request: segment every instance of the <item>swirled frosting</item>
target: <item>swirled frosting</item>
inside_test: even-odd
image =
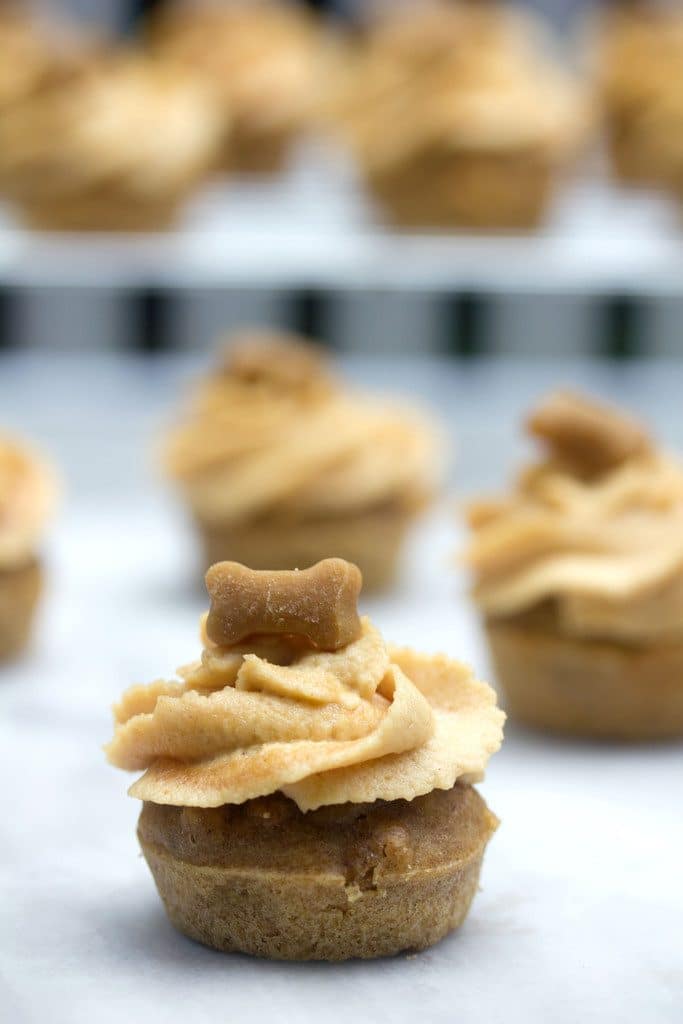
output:
[[[74,27],[66,21],[46,19],[32,11],[25,11],[27,4],[0,4],[0,115],[15,104],[71,74],[80,66],[95,59],[103,46],[99,38]]]
[[[45,38],[37,29],[33,22],[15,13],[0,15],[0,53],[3,57],[0,61],[0,110],[31,92],[40,82],[49,63],[50,51]]]
[[[0,570],[18,567],[34,557],[47,520],[53,511],[56,501],[57,485],[53,472],[30,449],[9,437],[0,436]]]
[[[497,707],[492,688],[474,679],[468,667],[442,656],[428,657],[406,649],[388,648],[375,628],[364,618],[360,637],[335,653],[319,652],[292,638],[263,638],[252,643],[219,648],[205,637],[201,660],[180,671],[181,681],[132,687],[115,708],[115,735],[106,749],[110,763],[125,769],[146,772],[130,789],[130,795],[155,803],[203,807],[235,803],[282,791],[304,811],[331,804],[410,799],[437,789],[450,789],[457,779],[470,782],[481,780],[488,757],[500,747],[504,715]]]
[[[16,106],[0,119],[0,181],[4,190],[14,199],[32,201],[77,197],[85,190],[100,189],[104,198],[114,192],[139,200],[158,200],[192,183],[212,160],[220,130],[214,105],[202,86],[177,70],[133,55],[102,55],[95,61],[88,62]]]
[[[531,432],[546,445],[546,458],[522,473],[509,497],[474,502],[468,512],[473,534],[466,558],[475,576],[474,598],[484,613],[492,617],[511,616],[550,604],[562,629],[571,634],[611,638],[636,643],[658,638],[679,637],[683,632],[683,466],[673,457],[657,450],[643,429],[631,419],[610,409],[569,394],[556,394],[541,404],[528,421]]]
[[[167,59],[206,76],[235,123],[257,131],[293,129],[303,126],[309,118],[315,94],[316,53],[317,33],[314,21],[300,9],[280,3],[238,2],[226,5],[204,0],[200,4],[176,3],[157,20],[152,37],[153,47]]]
[[[314,347],[281,335],[243,337],[228,351],[222,368],[201,384],[188,420],[173,432],[164,450],[167,473],[181,485],[196,516],[207,523],[234,524],[273,514],[294,519],[338,515],[388,504],[409,510],[422,505],[434,490],[438,469],[437,444],[433,428],[410,408],[343,391],[329,373],[326,363]]]
[[[557,62],[544,54],[534,23],[493,5],[434,5],[403,18],[396,17],[372,31],[366,45],[350,63],[337,88],[337,108],[343,129],[369,171],[381,171],[423,151],[432,152],[437,147],[449,150],[496,150],[525,147],[560,158],[574,151],[585,135],[587,116],[586,102],[576,84]]]
[[[641,7],[613,9],[603,15],[596,56],[598,64],[597,71],[604,97],[610,109],[637,112],[645,106],[655,103],[667,92],[679,88],[680,79],[679,70],[683,52],[683,15],[678,5]]]
[[[646,181],[680,184],[683,173],[683,146],[681,142],[683,119],[683,91],[680,70],[683,59],[683,13],[678,5],[640,5],[608,10],[602,17],[595,48],[594,61],[602,105],[614,139],[630,138],[637,147],[637,176]]]

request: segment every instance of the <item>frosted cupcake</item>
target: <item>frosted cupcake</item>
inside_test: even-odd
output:
[[[303,572],[253,572],[231,562],[213,566],[206,577],[212,608],[203,626],[202,659],[180,671],[181,681],[132,687],[115,709],[115,735],[106,752],[115,766],[145,772],[129,791],[144,802],[137,830],[140,844],[172,923],[187,935],[217,949],[287,960],[339,960],[380,956],[430,946],[463,922],[477,888],[483,852],[498,823],[474,788],[502,737],[503,714],[496,708],[494,692],[457,661],[387,646],[371,622],[357,617],[356,602],[361,582],[357,568],[334,558]]]
[[[367,183],[386,215],[396,224],[411,227],[468,227],[478,229],[524,229],[533,227],[542,219],[559,175],[571,164],[586,134],[587,111],[584,97],[570,75],[537,44],[533,25],[493,4],[428,5],[426,11],[398,17],[372,32],[340,94],[339,111],[344,134],[349,139]]]
[[[209,97],[200,85],[178,71],[132,55],[118,56],[102,55],[58,79],[0,117],[0,188],[16,205],[31,226],[57,230],[155,230],[172,225],[184,200],[197,184],[213,160],[219,136],[219,121]]]
[[[631,3],[610,11],[602,17],[598,33],[596,65],[612,171],[619,180],[629,185],[675,186],[683,190],[683,81],[681,73],[683,62],[683,12],[674,5],[659,5],[652,3]]]
[[[3,435],[0,439],[0,659],[8,659],[18,654],[26,646],[42,585],[42,569],[39,551],[43,533],[47,522],[53,512],[56,498],[56,482],[52,471],[21,443]]]
[[[333,554],[359,564],[368,588],[377,589],[391,582],[406,532],[435,493],[439,467],[438,444],[433,427],[404,405],[350,392],[334,379],[322,352],[311,345],[285,335],[240,336],[226,352],[223,362],[200,386],[185,421],[170,435],[165,448],[166,473],[179,486],[202,536],[206,565],[227,558],[258,568],[289,569],[308,565]]]
[[[483,616],[497,674],[511,715],[541,729],[612,739],[639,740],[683,736],[683,468],[677,459],[657,448],[641,426],[621,413],[574,395],[560,393],[541,403],[528,420],[529,430],[545,447],[541,461],[523,472],[509,496],[474,503],[468,512],[473,535],[467,557],[475,579],[473,597]]]
[[[221,4],[205,0],[201,3],[176,3],[151,25],[150,38],[154,51],[205,78],[216,93],[225,116],[227,131],[219,162],[224,169],[244,173],[265,174],[280,170],[284,165],[293,144],[310,123],[318,88],[318,29],[314,20],[300,7],[282,2],[237,2]]]

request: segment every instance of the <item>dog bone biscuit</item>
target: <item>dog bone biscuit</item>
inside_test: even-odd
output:
[[[362,584],[362,575],[356,566],[338,558],[328,558],[305,570],[281,571],[256,571],[234,562],[218,562],[208,570],[205,580],[211,603],[206,629],[209,639],[218,645],[232,645],[252,636],[286,634],[303,636],[318,649],[332,651],[347,645],[359,637],[361,629],[357,608],[357,600]]]

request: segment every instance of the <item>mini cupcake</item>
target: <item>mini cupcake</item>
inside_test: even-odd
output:
[[[537,728],[620,741],[683,736],[683,466],[673,457],[658,450],[640,424],[616,411],[574,395],[559,393],[542,402],[528,420],[529,432],[545,446],[542,461],[523,472],[508,497],[472,504],[468,515],[473,534],[467,557],[475,578],[474,599],[482,613],[498,678],[512,716]]]
[[[674,5],[634,2],[614,8],[602,17],[598,33],[596,63],[611,169],[616,178],[627,185],[683,186],[683,79],[681,73],[683,62],[683,12]]]
[[[23,445],[8,437],[0,437],[0,659],[5,660],[17,655],[26,645],[42,585],[42,570],[38,549],[46,522],[55,507],[56,483],[51,470]]]
[[[572,163],[587,131],[587,110],[583,96],[573,79],[537,45],[533,23],[512,16],[497,4],[428,5],[426,11],[392,19],[371,32],[339,99],[341,126],[354,151],[367,184],[388,217],[401,227],[465,227],[477,229],[525,229],[535,227],[544,215],[559,174]]]
[[[284,335],[239,336],[216,371],[202,383],[186,421],[171,433],[165,448],[165,470],[182,491],[201,535],[205,553],[204,567],[226,558],[257,568],[293,569],[335,554],[361,566],[368,588],[379,589],[392,581],[405,533],[435,493],[439,466],[437,438],[431,426],[405,407],[367,396],[351,394],[332,378],[323,353],[312,345]]]
[[[100,55],[98,60],[85,61],[0,117],[0,190],[17,205],[30,226],[58,230],[155,230],[171,226],[181,205],[212,163],[219,136],[219,121],[208,94],[194,80],[174,69],[134,55]]]
[[[217,95],[225,115],[227,132],[219,163],[223,169],[242,173],[265,174],[279,171],[284,165],[293,144],[310,123],[317,90],[318,28],[314,19],[301,8],[284,2],[238,2],[223,4],[206,0],[200,3],[176,3],[151,24],[150,41],[153,51],[206,78]]]
[[[128,792],[144,802],[138,826],[139,841],[172,924],[191,937],[220,950],[288,960],[338,960],[375,957],[430,946],[463,922],[476,891],[484,849],[498,822],[471,784],[481,779],[487,760],[501,743],[503,718],[491,689],[457,661],[387,646],[369,619],[359,620],[356,605],[361,579],[357,567],[333,558],[302,572],[256,572],[230,562],[213,566],[206,577],[212,608],[203,625],[202,659],[180,671],[181,681],[132,687],[115,708],[115,734],[106,751],[114,766],[145,773]]]

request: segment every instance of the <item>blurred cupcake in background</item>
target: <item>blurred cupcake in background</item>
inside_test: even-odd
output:
[[[266,174],[278,171],[283,167],[293,144],[310,123],[319,88],[318,75],[319,27],[315,19],[300,6],[283,2],[248,2],[241,0],[222,4],[206,0],[195,3],[181,1],[168,6],[149,26],[149,40],[154,52],[204,78],[216,93],[225,118],[226,133],[219,159],[220,168],[239,173]]]
[[[508,496],[473,503],[468,512],[473,536],[466,557],[474,576],[474,599],[483,616],[497,676],[512,717],[538,728],[584,736],[620,740],[641,740],[683,736],[683,464],[657,448],[640,424],[610,408],[568,393],[557,393],[541,403],[528,420],[528,430],[545,448],[541,460],[524,471]]]
[[[33,20],[23,15],[18,7],[11,5],[6,9],[0,8],[0,112],[8,106],[30,94],[39,86],[51,64],[52,48],[44,33]]]
[[[411,227],[467,227],[477,229],[529,229],[541,222],[559,175],[573,162],[585,139],[590,121],[586,98],[577,83],[549,52],[534,22],[497,4],[433,3],[383,19],[372,28],[334,84],[332,106],[339,129],[355,153],[363,175],[386,215],[397,225]]]
[[[100,35],[64,18],[37,16],[30,5],[20,3],[0,3],[0,116],[16,104],[73,76],[85,68],[93,66],[111,45]]]
[[[42,587],[43,574],[39,552],[40,545],[47,522],[53,513],[56,503],[57,487],[56,478],[52,470],[24,445],[6,435],[0,435],[0,659],[8,659],[19,653],[27,643],[35,611]]]
[[[600,19],[594,56],[611,169],[616,178],[627,185],[648,186],[674,186],[683,190],[683,10],[678,4],[663,5],[645,1],[613,5]]]
[[[132,53],[100,53],[85,59],[0,116],[0,191],[14,203],[29,225],[50,230],[144,231],[168,228],[175,220],[182,204],[212,164],[223,127],[210,95],[194,78],[174,68]]]
[[[237,336],[214,373],[201,383],[184,422],[171,433],[165,447],[165,470],[186,499],[203,541],[205,566],[228,558],[253,568],[302,569],[328,556],[339,556],[360,566],[366,589],[379,589],[392,582],[406,532],[435,494],[440,474],[440,447],[434,426],[404,404],[349,391],[332,376],[324,354],[313,345],[286,335],[263,333]]]

